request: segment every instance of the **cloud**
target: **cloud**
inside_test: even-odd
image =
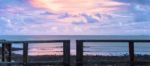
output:
[[[150,8],[149,4],[145,4],[146,0],[142,1],[142,2],[138,0],[131,1],[133,0],[10,0],[0,0],[1,3],[0,6],[0,34],[27,35],[78,35],[136,35],[148,35],[150,31],[149,28],[150,28],[149,21]]]
[[[150,15],[149,16],[150,12],[150,6],[149,2],[150,2],[149,0],[113,0],[116,1],[129,4],[127,9],[126,9],[124,13],[128,14],[132,14],[133,18],[134,16],[135,22],[145,22],[146,20],[146,22],[149,21],[150,21],[149,19]]]
[[[46,9],[51,12],[57,12],[61,13],[66,12],[70,14],[74,14],[89,13],[87,14],[91,13],[95,13],[99,12],[103,13],[105,12],[109,12],[113,10],[116,10],[117,8],[111,6],[116,6],[127,5],[123,3],[122,3],[109,0],[31,0],[30,2],[34,7]]]

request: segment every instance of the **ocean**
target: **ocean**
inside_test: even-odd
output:
[[[0,39],[11,40],[11,41],[16,40],[14,41],[19,40],[19,41],[22,40],[71,40],[71,54],[74,55],[76,54],[76,40],[84,39],[88,40],[91,39],[96,40],[100,39],[98,40],[111,39],[117,39],[115,40],[119,39],[128,40],[143,39],[142,40],[146,39],[150,39],[150,36],[142,36],[144,35],[138,36],[127,36],[111,35],[2,35],[1,34]],[[91,42],[88,42],[84,43],[84,55],[106,55],[113,56],[124,55],[128,55],[128,43],[126,42],[99,42],[95,43]],[[39,43],[37,44],[29,44],[29,55],[62,55],[62,43]],[[135,43],[135,54],[149,55],[150,53],[150,43]],[[13,47],[20,48],[22,48],[22,44],[13,44]],[[13,51],[13,53],[18,54],[22,54],[22,50],[16,50],[18,51]]]

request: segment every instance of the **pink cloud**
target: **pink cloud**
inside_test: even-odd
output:
[[[62,12],[66,12],[70,14],[75,14],[86,13],[90,14],[88,13],[95,13],[99,12],[103,13],[110,12],[113,10],[114,10],[118,9],[112,6],[115,6],[125,5],[127,4],[122,3],[109,0],[31,0],[30,2],[34,7],[47,9],[49,11],[53,12],[57,12],[61,13]]]

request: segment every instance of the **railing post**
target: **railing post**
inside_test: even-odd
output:
[[[83,42],[79,40],[77,40],[76,43],[76,66],[83,66]]]
[[[11,43],[3,43],[2,46],[2,61],[5,62],[11,62],[11,54],[12,52],[11,47]],[[6,66],[11,66],[11,64],[6,64]]]
[[[134,61],[135,63],[134,56],[134,42],[129,42],[129,54],[130,62],[130,66],[134,66],[135,65]]]
[[[11,47],[11,43],[6,43],[6,45],[4,46],[6,46],[5,50],[6,54],[6,61],[11,62],[11,50],[12,52]]]
[[[5,49],[5,44],[3,43],[7,40],[0,40],[1,43],[2,41],[1,45],[2,49],[1,47],[1,61],[4,62],[5,60],[5,51],[4,53]]]
[[[6,44],[2,43],[2,52],[1,50],[2,55],[2,59],[1,59],[3,63],[5,60],[5,45]]]
[[[68,41],[64,41],[63,44],[63,66],[70,66],[70,40],[66,40]]]
[[[28,58],[28,43],[23,43],[23,66],[27,66]]]

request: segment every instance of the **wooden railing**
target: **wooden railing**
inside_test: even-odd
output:
[[[135,58],[134,47],[134,43],[137,42],[150,42],[150,40],[76,40],[76,44],[77,42],[76,47],[77,47],[76,52],[77,56],[76,54],[76,66],[82,66],[85,64],[83,63],[87,63],[83,61],[83,51],[84,53],[83,49],[84,47],[83,46],[85,42],[128,42],[128,48],[129,52],[127,53],[129,53],[129,57],[130,61],[128,62],[130,66],[135,66],[135,64],[145,64],[150,63],[150,62],[135,62]],[[110,62],[112,64],[117,63],[115,62]],[[102,62],[108,64],[109,62]],[[101,65],[101,62],[97,62],[100,63]],[[92,62],[87,62],[90,63]]]
[[[2,55],[0,64],[3,65],[5,65],[10,66],[14,64],[26,66],[34,64],[32,65],[38,65],[36,66],[41,65],[48,65],[46,64],[51,65],[57,65],[70,66],[70,40],[39,40],[35,41],[37,40],[29,41],[8,41],[2,40],[4,41],[0,41],[0,44],[2,44],[2,52],[1,50]],[[54,62],[56,61],[52,62],[29,62],[28,59],[28,44],[30,44],[31,43],[63,43],[63,62]],[[11,50],[12,46],[13,43],[22,43],[23,45],[23,58],[22,62],[11,62],[12,58],[12,54],[11,56],[12,52],[12,48]]]
[[[56,65],[71,66],[70,59],[71,55],[70,57],[70,40],[36,40],[38,41],[34,40],[36,41],[0,41],[0,44],[2,44],[2,58],[0,64],[10,66],[14,64],[16,64],[26,66],[33,64],[36,65],[43,65],[41,64],[46,65],[44,64],[49,65]],[[63,62],[54,62],[56,61],[52,62],[29,62],[28,59],[28,44],[30,44],[31,43],[63,43]],[[140,64],[150,63],[148,62],[135,62],[134,44],[136,42],[150,42],[150,40],[76,40],[76,66],[83,66],[85,62],[83,60],[84,54],[83,56],[84,50],[83,52],[84,47],[83,46],[85,42],[128,42],[129,57],[130,61],[129,62],[130,66],[135,66],[135,64],[142,63]],[[22,43],[23,45],[23,58],[22,62],[11,62],[12,58],[12,54],[11,56],[12,50],[11,51],[12,46],[13,42],[14,43]],[[111,62],[112,64],[114,63],[112,62]],[[104,62],[107,63],[109,62]],[[101,63],[100,61],[99,63]]]

